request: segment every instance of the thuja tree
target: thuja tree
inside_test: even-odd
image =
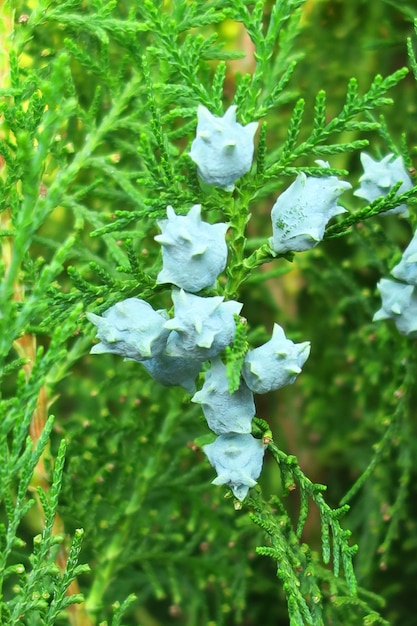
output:
[[[277,624],[301,625],[414,623],[407,612],[408,581],[415,573],[412,551],[417,546],[413,509],[413,460],[415,453],[416,314],[415,188],[409,139],[400,133],[401,102],[396,104],[392,125],[388,107],[409,69],[399,66],[375,76],[360,66],[360,81],[349,76],[335,97],[318,86],[301,49],[309,50],[308,28],[340,9],[336,2],[313,7],[301,0],[130,1],[79,0],[2,3],[1,256],[0,308],[1,410],[0,438],[0,623],[54,625]],[[407,42],[410,74],[417,78],[413,40]]]

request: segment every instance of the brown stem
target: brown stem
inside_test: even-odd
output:
[[[0,84],[5,88],[9,83],[10,70],[9,63],[9,53],[13,47],[14,25],[14,11],[10,9],[10,4],[0,0]],[[49,443],[40,458],[33,475],[30,488],[34,492],[37,503],[40,524],[43,528],[45,522],[43,509],[39,500],[36,496],[36,490],[39,485],[46,493],[50,487],[50,479],[47,467],[52,467]],[[30,436],[35,447],[46,424],[48,413],[48,398],[46,384],[40,388],[36,407],[33,414],[30,426]],[[36,335],[30,333],[26,333],[14,341],[14,348],[21,358],[25,359],[24,369],[26,380],[30,379],[36,357],[37,344]],[[87,614],[84,603],[71,605],[67,608],[68,618],[71,626],[93,626],[95,620]],[[10,270],[13,257],[13,237],[3,237],[1,241],[1,256],[5,266],[6,276]],[[68,544],[65,540],[60,547],[56,562],[62,573],[66,569],[68,558]],[[18,302],[23,302],[25,294],[24,285],[16,278],[13,285],[13,299]],[[6,209],[0,216],[0,228],[7,230],[12,230],[12,217],[10,211]],[[52,534],[65,534],[63,519],[56,513]],[[79,584],[75,579],[66,590],[68,595],[79,594]],[[0,175],[5,177],[5,159],[0,155]],[[0,129],[0,135],[3,139],[7,131]],[[26,16],[19,16],[21,21]]]

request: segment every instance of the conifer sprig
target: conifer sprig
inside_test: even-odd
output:
[[[350,81],[338,114],[330,117],[330,93],[312,85],[313,71],[297,86],[303,50],[294,40],[312,21],[319,32],[325,12],[302,0],[208,0],[184,1],[47,0],[26,4],[20,1],[0,6],[1,129],[0,134],[0,518],[0,621],[4,626],[108,623],[114,625],[161,622],[177,617],[189,625],[261,620],[262,603],[247,600],[263,593],[282,619],[288,619],[279,593],[285,593],[291,626],[388,622],[373,607],[382,607],[381,598],[358,587],[352,563],[356,547],[345,524],[357,531],[366,513],[348,514],[347,500],[372,483],[378,495],[367,506],[374,513],[386,495],[386,529],[378,538],[383,566],[396,559],[393,549],[412,494],[413,423],[407,418],[414,401],[412,370],[375,453],[360,447],[358,433],[375,432],[375,421],[394,404],[382,392],[395,341],[390,330],[365,365],[366,390],[355,380],[356,410],[363,412],[364,425],[332,423],[325,437],[341,438],[352,475],[360,465],[365,471],[336,510],[327,505],[324,486],[307,478],[294,455],[286,454],[273,443],[269,425],[257,418],[253,434],[260,436],[281,470],[281,487],[276,485],[275,463],[265,469],[264,493],[272,486],[281,496],[265,500],[256,486],[238,511],[209,484],[212,478],[196,442],[206,442],[205,423],[182,389],[163,389],[151,379],[141,362],[116,360],[115,355],[89,356],[94,334],[84,314],[87,309],[101,315],[123,299],[139,297],[171,312],[171,285],[156,284],[162,258],[153,238],[169,204],[182,216],[197,202],[209,223],[228,222],[228,263],[223,275],[200,295],[242,299],[247,318],[287,321],[297,336],[309,328],[315,338],[324,324],[334,352],[321,345],[325,358],[315,361],[318,391],[310,403],[307,382],[297,388],[309,400],[302,409],[291,405],[291,428],[322,431],[329,425],[315,407],[344,402],[352,390],[341,354],[346,338],[357,332],[359,361],[373,340],[356,326],[373,313],[372,276],[397,250],[369,219],[406,202],[413,213],[416,187],[397,196],[400,183],[387,194],[326,229],[326,239],[345,238],[333,258],[331,242],[311,254],[313,267],[301,287],[302,262],[290,251],[278,256],[265,240],[264,218],[280,190],[276,180],[302,173],[309,177],[349,176],[347,155],[364,148],[373,137],[413,166],[405,134],[398,142],[389,133],[389,115],[382,117],[379,109],[392,102],[386,93],[406,75],[404,68],[385,78],[375,77],[361,96],[364,74]],[[189,154],[195,131],[198,104],[220,118],[233,103],[240,123],[260,122],[253,164],[229,191],[205,184]],[[230,394],[239,390],[243,362],[249,346],[248,327],[240,317],[233,340],[221,356],[226,363]],[[302,305],[316,285],[324,302],[326,290],[342,297],[328,297],[329,310],[313,319]],[[278,591],[255,554],[272,559],[280,582]],[[311,509],[319,512],[320,556],[309,528]],[[293,267],[299,283],[300,301],[286,290]],[[397,475],[399,486],[391,493],[382,461]],[[279,256],[296,264],[276,263],[267,273],[256,270]],[[336,156],[331,168],[315,167],[316,157]],[[334,452],[322,438],[319,451],[326,463]],[[286,495],[294,490],[299,497],[296,516]],[[367,455],[358,462],[345,450],[351,446]],[[417,75],[413,43],[408,46],[411,70]],[[286,415],[286,394],[279,395],[279,417]],[[229,29],[243,38],[227,45]],[[327,254],[333,272],[320,272]],[[197,381],[199,387],[208,367],[205,363]],[[265,336],[259,323],[252,336]],[[335,361],[342,374],[333,381]],[[353,228],[367,219],[368,229]],[[274,279],[272,291],[266,294],[269,279]]]
[[[317,94],[314,112],[313,130],[308,138],[298,143],[299,136],[302,124],[305,103],[304,99],[299,99],[294,108],[291,120],[288,129],[288,134],[286,142],[278,154],[273,156],[275,162],[267,167],[265,174],[266,179],[277,175],[284,168],[291,164],[298,158],[310,154],[319,156],[361,149],[367,145],[367,140],[357,140],[347,143],[340,142],[323,145],[333,134],[338,134],[345,131],[368,131],[378,128],[375,122],[355,120],[358,115],[374,108],[393,103],[391,98],[386,97],[386,93],[405,77],[408,72],[408,68],[402,68],[386,78],[377,75],[367,92],[361,96],[358,91],[358,81],[352,77],[348,85],[345,103],[340,113],[329,122],[325,123],[325,94],[323,90]]]

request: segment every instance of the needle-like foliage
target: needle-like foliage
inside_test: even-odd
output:
[[[395,2],[374,3],[292,0],[7,0],[0,5],[0,617],[1,626],[168,626],[224,626],[283,623],[300,626],[414,623],[414,610],[408,611],[417,545],[415,514],[416,402],[416,340],[397,331],[398,302],[390,303],[388,320],[371,321],[379,307],[376,284],[396,267],[416,228],[415,130],[408,120],[415,114],[416,36],[409,27],[414,9]],[[305,189],[321,190],[331,181],[329,204],[337,207],[309,236],[309,246],[297,247],[284,237],[289,225],[280,214],[280,246],[272,246],[271,208],[285,197],[295,242],[323,208],[323,193],[291,196],[295,181],[309,181]],[[361,184],[360,156],[364,149],[375,167],[392,153],[410,180],[372,181],[384,192],[370,202],[352,194]],[[195,386],[218,407],[232,406],[242,389],[258,413],[242,417],[245,432],[235,432],[237,420],[211,414],[207,420],[190,392]],[[255,367],[278,324],[281,331],[266,367],[287,367],[280,384],[263,385]],[[159,323],[151,338],[144,320],[151,310]],[[281,342],[305,348],[290,359]],[[384,36],[371,29],[382,21],[390,26]],[[141,301],[136,317],[125,303]],[[364,53],[363,63],[351,56],[356,48]],[[186,361],[187,376],[177,376]]]

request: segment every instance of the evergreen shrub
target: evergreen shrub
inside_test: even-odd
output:
[[[415,625],[417,525],[416,468],[417,295],[416,215],[417,12],[411,4],[398,1],[284,0],[5,0],[0,7],[0,626],[244,626]]]

